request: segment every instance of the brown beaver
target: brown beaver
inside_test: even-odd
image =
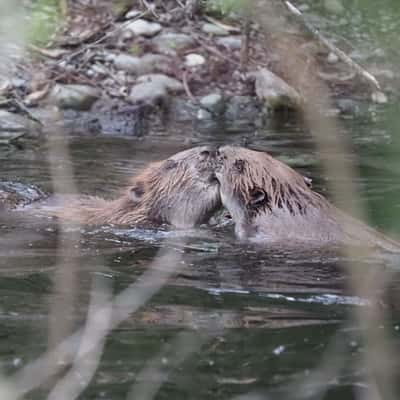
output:
[[[356,245],[369,246],[378,246],[390,251],[400,251],[400,244],[383,235],[359,221],[345,214],[330,203],[321,195],[312,190],[308,180],[288,166],[272,157],[266,153],[233,146],[222,146],[218,152],[218,166],[215,174],[220,183],[221,201],[228,210],[235,224],[235,232],[240,239],[247,239],[255,242],[274,243],[293,246],[306,244],[311,246],[334,245],[339,245],[350,242]]]
[[[214,174],[216,158],[214,150],[206,146],[202,146],[177,153],[166,160],[149,164],[142,172],[135,176],[123,194],[117,199],[109,201],[97,197],[85,196],[74,199],[63,200],[54,207],[51,198],[48,203],[33,207],[39,213],[52,214],[72,222],[101,225],[108,224],[130,226],[137,226],[169,224],[181,228],[189,228],[207,221],[214,212],[221,206],[219,191],[219,185]]]

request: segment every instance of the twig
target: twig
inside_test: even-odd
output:
[[[241,31],[241,29],[237,27],[230,25],[224,23],[212,17],[206,15],[205,17],[204,15],[204,19],[210,22],[220,28],[223,29],[228,32],[233,33],[240,33]]]
[[[287,8],[305,27],[312,35],[332,52],[336,54],[345,64],[352,68],[361,76],[373,86],[377,90],[382,91],[378,81],[372,74],[367,71],[354,61],[346,54],[341,50],[335,46],[319,32],[319,31],[306,21],[303,15],[300,10],[293,5],[290,1],[285,0],[284,2]]]
[[[198,43],[201,46],[209,52],[224,60],[228,61],[233,64],[240,68],[240,63],[229,57],[225,55],[217,49],[205,43],[205,40],[198,35],[192,35],[192,36]]]
[[[41,120],[34,116],[30,111],[23,103],[23,102],[16,97],[16,95],[14,95],[13,100],[12,98],[11,103],[15,105],[18,109],[30,119],[35,122],[36,122],[41,126],[43,126],[44,125]]]
[[[190,87],[189,89],[188,81],[187,77],[188,73],[187,71],[184,71],[182,79],[183,84],[184,88],[185,91],[190,100],[194,103],[198,103],[197,99],[195,98],[191,92]]]
[[[146,8],[148,12],[152,14],[154,17],[158,19],[159,17],[155,10],[155,5],[151,5],[146,1],[148,0],[141,0],[142,5]]]

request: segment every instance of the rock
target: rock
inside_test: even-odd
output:
[[[152,41],[156,51],[160,53],[172,55],[176,55],[177,52],[183,51],[195,45],[195,40],[190,36],[185,34],[168,32],[169,33],[163,33],[156,37]]]
[[[326,10],[331,13],[338,14],[343,14],[345,10],[345,9],[341,1],[339,0],[324,0],[324,3],[323,3]]]
[[[128,54],[119,54],[111,56],[111,60],[117,68],[137,75],[148,74],[150,73],[164,70],[169,64],[169,58],[165,56],[157,54],[147,54],[142,57],[138,57],[132,56]]]
[[[24,206],[38,200],[46,198],[46,195],[40,189],[33,185],[24,184],[16,182],[0,181],[0,208],[6,208],[11,209]]]
[[[185,65],[188,67],[196,67],[205,64],[206,60],[202,55],[192,53],[185,56]]]
[[[355,101],[356,100],[343,98],[344,99],[338,99],[336,102],[336,106],[339,110],[341,114],[346,115],[356,116],[360,114],[360,108],[359,103]]]
[[[150,74],[146,75],[143,75],[137,79],[137,83],[153,83],[158,85],[163,86],[170,92],[179,92],[184,90],[183,84],[181,82],[174,78],[172,78],[166,75],[160,74]]]
[[[75,84],[64,85],[60,84],[56,84],[51,91],[49,95],[50,101],[55,104],[60,108],[65,109],[71,109],[84,111],[90,109],[95,101],[99,98],[101,94],[99,90],[91,86]]]
[[[327,61],[330,64],[336,64],[339,60],[339,58],[335,53],[331,52],[328,54]]]
[[[0,110],[0,141],[4,143],[5,142],[7,143],[17,139],[22,136],[29,135],[27,136],[37,137],[42,132],[38,123],[24,116],[6,111],[4,110]]]
[[[147,75],[143,75],[137,79],[137,84],[131,89],[130,98],[133,102],[140,103],[153,104],[161,100],[165,100],[168,96],[168,93],[183,91],[183,84],[175,79],[162,74],[151,74]]]
[[[221,37],[216,39],[216,43],[220,46],[224,47],[231,50],[237,50],[241,49],[242,44],[242,40],[240,37],[236,36],[228,36],[226,37]]]
[[[251,75],[255,77],[255,88],[258,99],[263,102],[267,109],[272,110],[283,108],[287,108],[291,109],[296,108],[301,105],[302,99],[298,92],[279,77],[267,69],[263,68]]]
[[[206,110],[202,109],[199,109],[197,113],[197,119],[200,120],[211,120],[213,116],[211,113]]]
[[[252,96],[235,96],[230,98],[226,104],[224,115],[225,121],[225,129],[231,132],[239,132],[248,129],[252,129],[256,126],[261,125],[261,112],[259,104],[256,98]]]
[[[196,115],[198,111],[198,106],[192,103],[186,99],[178,98],[172,98],[169,104],[169,116],[170,120],[180,122],[191,122],[196,119]]]
[[[154,22],[150,22],[143,19],[139,19],[130,23],[125,27],[125,31],[131,32],[132,33],[136,36],[152,37],[159,33],[162,29],[162,26],[158,23]]]
[[[222,95],[218,93],[214,93],[203,97],[200,99],[200,103],[203,107],[212,112],[217,114],[222,112],[224,107],[224,104]]]
[[[129,98],[135,103],[155,104],[157,102],[166,98],[167,98],[168,92],[165,86],[156,82],[146,82],[144,83],[140,83],[132,87]]]
[[[371,98],[374,103],[381,104],[386,104],[388,101],[388,99],[386,95],[381,91],[376,91],[372,93]]]
[[[106,76],[108,72],[106,68],[101,64],[100,64],[97,63],[92,65],[89,71],[91,71],[94,76],[98,76],[102,77]]]
[[[26,88],[27,84],[27,81],[25,79],[17,78],[12,78],[10,81],[11,86],[14,88],[18,89],[22,89]]]
[[[204,33],[215,36],[225,36],[229,35],[229,32],[225,29],[221,27],[211,23],[205,23],[201,28]]]
[[[16,132],[4,131],[0,131],[0,145],[3,144],[9,144],[25,136],[25,133],[23,132]]]

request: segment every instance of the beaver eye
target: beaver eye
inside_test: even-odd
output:
[[[143,196],[145,193],[144,187],[142,183],[138,183],[136,186],[132,187],[129,191],[129,196],[132,201],[136,202],[140,201]]]
[[[235,161],[233,165],[237,172],[239,173],[243,173],[245,166],[245,161],[240,159],[239,159]]]
[[[258,206],[264,203],[269,199],[267,199],[267,195],[263,190],[256,188],[250,192],[250,195],[251,197],[249,202],[251,206]]]
[[[312,188],[312,179],[308,177],[306,177],[304,176],[303,178],[306,185],[310,188]]]

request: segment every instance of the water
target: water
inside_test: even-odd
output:
[[[237,242],[230,226],[214,228],[205,226],[188,232],[106,229],[90,228],[82,231],[77,266],[77,284],[73,308],[58,316],[60,323],[67,319],[76,330],[81,327],[85,319],[94,282],[110,288],[115,296],[136,282],[144,285],[143,276],[161,253],[166,251],[179,259],[178,267],[160,291],[108,335],[99,366],[80,399],[126,399],[130,390],[133,398],[145,398],[144,390],[160,386],[155,398],[160,399],[270,399],[353,399],[372,391],[363,357],[367,349],[353,311],[371,307],[371,302],[354,294],[348,287],[349,274],[344,266],[345,257],[316,251],[292,252],[258,248]],[[267,151],[290,164],[303,174],[312,177],[316,190],[326,193],[328,184],[320,165],[318,152],[302,126],[287,121],[257,132],[200,131],[186,126],[140,139],[105,137],[78,137],[70,139],[70,153],[79,192],[110,197],[116,196],[129,178],[150,161],[164,158],[191,145],[236,143]],[[57,247],[65,245],[52,221],[21,220],[9,215],[0,222],[0,365],[2,373],[10,378],[47,349],[50,304],[63,295],[53,292],[57,266]],[[384,107],[372,107],[358,118],[341,120],[342,132],[348,139],[351,151],[348,156],[354,163],[359,173],[354,183],[360,194],[360,205],[364,206],[372,225],[400,236],[398,141],[396,129],[398,103]],[[30,142],[22,148],[0,147],[1,178],[36,184],[50,192],[52,188],[46,142]],[[389,312],[389,318],[381,328],[398,345],[400,326],[395,293],[381,309]],[[362,274],[371,269],[396,266],[396,260],[389,260],[378,254],[372,258],[359,257],[357,261]],[[55,382],[50,381],[29,393],[26,398],[43,399]],[[354,24],[357,49],[363,42],[359,24]],[[395,273],[390,280],[390,287],[400,288],[400,277]],[[369,40],[365,51],[373,51],[374,47]],[[89,378],[75,376],[83,384]],[[393,35],[392,25],[388,23],[389,33]],[[61,167],[65,160],[56,160]],[[59,377],[68,370],[61,369]]]
[[[92,228],[82,232],[77,275],[78,284],[73,309],[62,316],[78,328],[85,319],[93,282],[100,280],[117,294],[142,277],[162,249],[179,255],[179,267],[155,296],[108,335],[100,365],[81,399],[125,399],[129,390],[141,392],[137,385],[148,388],[161,383],[156,399],[171,398],[228,398],[247,393],[256,397],[268,393],[275,398],[290,398],[291,391],[319,391],[314,375],[327,353],[333,358],[340,354],[337,373],[325,378],[330,384],[326,398],[352,399],[366,384],[365,371],[359,366],[365,349],[352,312],[359,307],[370,307],[368,300],[357,297],[346,288],[348,276],[340,256],[317,252],[291,252],[256,248],[236,242],[231,226],[216,228],[204,227],[188,232],[102,229]],[[11,219],[1,223],[0,295],[1,299],[0,351],[2,370],[10,376],[46,350],[50,303],[54,300],[53,281],[56,271],[57,230],[52,221],[43,221],[39,226],[31,221]],[[313,178],[316,188],[323,191],[326,185],[311,138],[299,127],[289,122],[265,131],[213,136],[198,132],[176,131],[173,138],[155,135],[139,140],[119,138],[71,138],[70,151],[79,191],[113,197],[132,175],[151,160],[161,159],[183,149],[184,138],[190,135],[192,144],[249,143],[252,147],[266,150],[290,163],[302,173]],[[352,133],[353,150],[351,154],[362,174],[355,183],[361,191],[362,203],[370,206],[373,225],[394,229],[393,213],[374,210],[389,193],[392,199],[399,199],[398,175],[386,168],[384,147],[390,142],[391,132],[383,131],[379,123],[369,127],[367,136],[362,121],[344,121],[343,129]],[[29,143],[22,149],[10,149],[0,157],[3,178],[37,184],[51,191],[51,186],[46,143]],[[386,263],[378,255],[376,259],[359,259],[362,269]],[[49,389],[45,386],[31,392],[27,398],[40,399]],[[155,376],[143,376],[143,369],[151,365],[162,370]],[[383,329],[397,335],[395,316]],[[381,110],[382,121],[387,110]],[[399,281],[394,276],[392,285]]]

